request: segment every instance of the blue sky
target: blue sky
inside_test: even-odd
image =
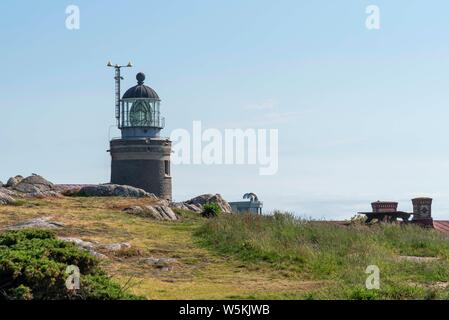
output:
[[[221,193],[227,200],[238,200],[246,192],[255,192],[264,201],[267,211],[275,208],[292,211],[299,215],[333,219],[348,218],[358,210],[370,210],[369,203],[374,200],[398,200],[402,210],[411,210],[411,197],[430,196],[434,198],[434,218],[449,218],[449,111],[447,107],[449,98],[449,1],[323,1],[267,1],[263,0],[193,1],[48,1],[44,2],[3,0],[0,4],[0,59],[2,63],[0,119],[0,181],[16,174],[38,173],[57,183],[95,183],[108,181],[110,160],[107,150],[109,138],[120,135],[112,126],[114,122],[113,70],[104,66],[109,59],[118,64],[133,61],[135,67],[124,72],[123,88],[135,85],[134,74],[142,70],[147,76],[146,83],[154,88],[162,99],[161,110],[166,119],[165,136],[177,128],[191,129],[193,120],[201,120],[205,128],[279,128],[280,149],[278,175],[260,177],[256,166],[236,166],[179,165],[172,168],[174,196],[178,201],[203,193]],[[65,28],[65,7],[71,4],[78,5],[81,13],[81,29],[74,32]],[[366,7],[373,4],[381,9],[381,30],[365,29]]]

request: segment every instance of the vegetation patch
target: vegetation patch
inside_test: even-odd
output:
[[[303,279],[326,280],[331,284],[316,291],[307,293],[303,298],[318,299],[336,298],[347,299],[415,299],[444,298],[448,296],[446,292],[435,288],[434,283],[447,281],[449,277],[449,241],[448,237],[433,230],[429,230],[414,226],[386,225],[366,226],[362,223],[354,222],[348,226],[344,226],[327,222],[308,221],[278,212],[270,216],[252,214],[222,215],[215,219],[210,219],[197,230],[195,234],[202,246],[213,250],[223,255],[233,256],[243,261],[248,265],[259,264],[269,265],[271,269],[288,271],[291,277],[295,275]],[[367,290],[364,285],[367,278],[366,268],[371,265],[378,266],[380,271],[381,290]],[[425,257],[437,257],[437,260],[431,259],[425,263],[419,263],[398,259],[401,255]]]
[[[221,210],[218,204],[214,203],[210,203],[208,204],[204,204],[203,206],[203,210],[201,214],[202,216],[206,218],[210,218],[217,217],[221,212]]]
[[[53,236],[44,239],[22,235],[21,244],[2,243],[0,251],[0,299],[59,299],[109,299],[128,299],[128,292],[150,299],[407,299],[446,299],[449,286],[449,239],[441,233],[412,226],[384,225],[367,226],[356,218],[348,226],[298,219],[287,214],[268,216],[245,214],[220,214],[217,218],[208,219],[187,210],[174,209],[181,219],[171,222],[151,220],[123,213],[123,208],[135,205],[141,206],[151,204],[148,198],[98,197],[54,197],[42,199],[25,200],[37,205],[0,206],[0,226],[10,226],[34,219],[52,216],[65,227],[54,230],[60,237],[73,237],[103,244],[131,242],[134,249],[108,253],[108,258],[91,264],[92,256],[69,243],[61,242]],[[81,290],[68,293],[65,286],[66,266],[80,262]],[[368,276],[365,272],[368,265],[377,265],[380,270],[380,290],[369,290],[364,286]],[[144,262],[149,257],[177,260],[175,268],[165,271]],[[61,254],[61,259],[55,252],[74,249],[74,254]],[[18,270],[14,277],[9,274],[6,282],[5,270]],[[36,278],[40,273],[44,274],[42,283],[51,283],[40,286]],[[55,245],[33,245],[30,243],[54,241]],[[56,265],[61,268],[46,267],[46,271],[39,270],[39,266]],[[83,286],[91,279],[90,290]],[[0,234],[3,243],[5,236],[8,232]],[[48,273],[55,269],[55,277]],[[27,246],[33,248],[21,250]]]
[[[0,300],[9,299],[99,299],[103,300],[112,299],[135,299],[136,297],[127,293],[117,284],[111,281],[98,265],[98,261],[87,252],[79,249],[71,243],[58,240],[52,231],[35,229],[17,231],[8,231],[0,234]],[[79,268],[80,274],[80,290],[67,290],[66,281],[69,276],[66,272],[68,266],[75,266]]]

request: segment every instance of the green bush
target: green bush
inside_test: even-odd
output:
[[[124,292],[119,285],[111,281],[103,271],[99,268],[97,259],[86,251],[79,249],[71,243],[58,240],[53,232],[46,230],[31,229],[18,231],[8,231],[0,234],[0,300],[19,299],[35,299],[39,300],[56,299],[134,299],[135,297]],[[77,266],[80,270],[80,290],[68,291],[65,283],[68,276],[65,271],[69,265]]]
[[[221,212],[221,210],[217,203],[211,203],[209,204],[205,204],[203,207],[202,216],[208,218],[217,217]]]

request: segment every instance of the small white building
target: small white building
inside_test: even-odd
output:
[[[259,201],[258,196],[253,193],[248,193],[244,194],[243,199],[249,199],[246,201],[231,202],[229,203],[231,207],[233,212],[240,213],[249,212],[251,213],[262,214],[262,212],[263,202]]]

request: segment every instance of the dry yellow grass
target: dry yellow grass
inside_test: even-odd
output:
[[[64,223],[65,227],[56,231],[59,236],[77,237],[87,241],[97,241],[103,244],[122,242],[129,242],[136,250],[129,255],[125,254],[115,255],[107,252],[109,258],[102,262],[104,269],[117,281],[124,284],[128,283],[132,292],[153,299],[219,299],[242,298],[278,298],[293,297],[321,286],[321,282],[305,281],[294,275],[272,269],[262,264],[247,266],[235,259],[220,256],[196,245],[193,233],[203,221],[199,218],[185,218],[175,222],[156,221],[123,213],[122,209],[131,205],[149,204],[152,200],[144,199],[114,198],[86,198],[64,197],[60,198],[26,200],[19,206],[0,206],[0,228],[36,217],[52,217],[53,221]],[[148,257],[162,258],[173,258],[177,260],[172,270],[163,271],[147,264],[143,260]]]

